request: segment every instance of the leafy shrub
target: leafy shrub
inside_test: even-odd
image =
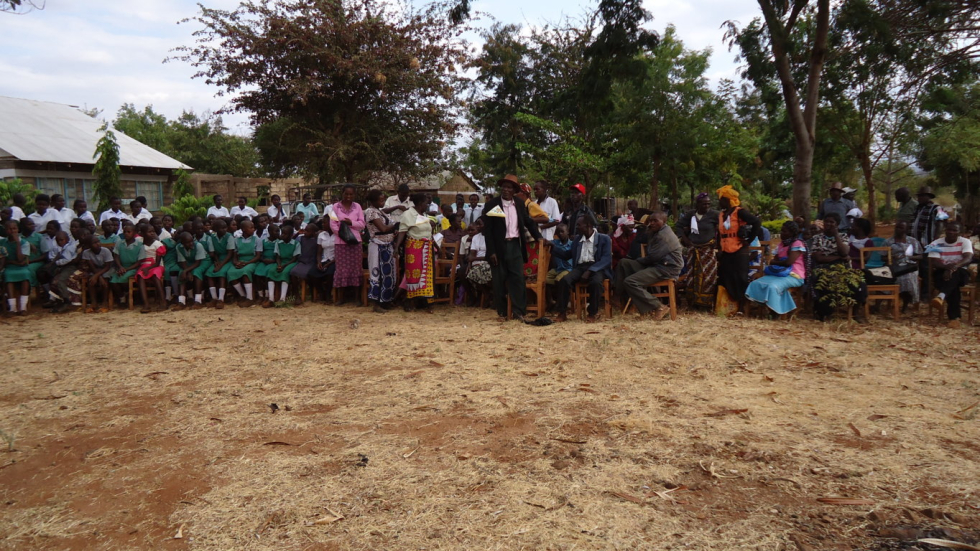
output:
[[[20,193],[24,195],[27,201],[24,207],[25,214],[29,214],[35,210],[34,201],[37,191],[33,186],[26,184],[19,178],[8,180],[0,180],[0,208],[7,206],[11,206],[13,203],[12,198],[14,194]]]
[[[213,196],[197,198],[192,195],[186,195],[176,200],[169,206],[162,207],[163,213],[173,217],[175,225],[182,224],[193,216],[205,217],[209,207],[213,205]]]
[[[853,296],[852,289],[857,288],[864,280],[864,274],[859,270],[853,269],[845,264],[835,264],[817,272],[817,278],[816,289],[827,292],[820,298],[821,302],[828,303],[830,307],[835,308],[857,305],[857,303]]]
[[[771,220],[763,221],[762,226],[769,230],[772,235],[777,236],[780,232],[784,224],[791,219],[780,219],[778,220]]]

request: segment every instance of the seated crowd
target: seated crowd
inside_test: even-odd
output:
[[[959,326],[961,288],[969,283],[974,243],[961,235],[958,222],[946,222],[943,236],[925,243],[914,233],[919,224],[900,221],[889,239],[871,238],[872,226],[855,208],[842,215],[830,206],[820,220],[803,229],[801,220],[784,222],[778,238],[771,241],[759,218],[741,207],[738,191],[727,185],[717,190],[717,210],[707,192],[697,195],[694,209],[681,215],[672,229],[664,212],[642,210],[631,200],[628,211],[602,224],[585,202],[586,187],[576,183],[562,209],[542,181],[532,187],[509,175],[498,182],[499,195],[483,201],[476,194],[436,208],[427,194],[413,193],[403,184],[391,198],[376,189],[369,192],[363,206],[355,200],[355,186],[344,186],[341,198],[320,212],[308,193],[288,217],[278,195],[266,213],[259,214],[242,197],[228,210],[219,194],[205,217],[193,217],[178,226],[172,216],[153,217],[142,198],[132,201],[127,214],[116,197],[97,221],[83,200],[66,209],[62,196],[35,196],[36,212],[26,216],[17,204],[0,210],[0,258],[7,314],[26,314],[31,289],[38,289],[42,304],[56,313],[85,304],[85,312],[101,312],[139,300],[142,312],[172,309],[259,305],[270,308],[290,300],[298,304],[307,298],[300,288],[309,288],[326,302],[358,302],[363,289],[376,312],[383,313],[399,301],[406,310],[431,311],[435,290],[437,258],[449,260],[456,286],[450,291],[457,304],[482,304],[487,297],[501,320],[526,317],[528,281],[541,281],[546,307],[561,323],[576,304],[584,305],[586,321],[596,321],[602,301],[623,312],[630,308],[658,320],[672,313],[661,301],[663,287],[678,291],[689,307],[731,315],[757,302],[780,316],[796,310],[801,297],[811,299],[816,319],[825,320],[840,306],[855,306],[860,320],[870,284],[883,277],[899,287],[903,310],[924,298],[947,310],[951,326]],[[929,203],[931,191],[923,187],[919,201]],[[866,271],[871,266],[888,267],[887,273]]]

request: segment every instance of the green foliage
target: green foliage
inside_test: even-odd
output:
[[[174,183],[172,189],[172,198],[174,201],[178,200],[187,195],[193,195],[195,190],[193,185],[190,180],[190,175],[183,169],[178,169],[176,172],[177,179]]]
[[[172,121],[154,111],[151,105],[145,106],[141,112],[132,104],[124,104],[118,111],[113,125],[119,131],[192,167],[198,172],[218,174],[229,174],[242,177],[254,177],[260,175],[258,152],[251,137],[230,134],[224,125],[221,117],[210,113],[199,116],[193,112],[183,112],[180,117]]]
[[[162,212],[173,217],[176,226],[182,224],[193,216],[205,217],[209,207],[213,205],[213,196],[197,198],[192,195],[185,195],[175,200],[170,206],[162,207]]]
[[[852,306],[857,304],[850,290],[860,285],[864,280],[863,272],[851,268],[845,264],[839,263],[818,271],[817,276],[816,289],[827,292],[819,299],[833,308]]]
[[[771,235],[776,236],[781,232],[783,225],[787,222],[792,220],[787,218],[788,219],[765,220],[761,225],[770,231]]]
[[[92,172],[95,177],[93,185],[94,197],[98,204],[97,213],[109,209],[109,201],[111,197],[121,197],[123,193],[121,182],[121,170],[119,166],[119,147],[113,134],[106,123],[98,130],[103,133],[102,137],[98,140],[93,157],[96,161]]]
[[[23,194],[26,200],[24,208],[26,214],[34,211],[34,197],[38,192],[33,186],[26,184],[19,178],[9,180],[0,180],[0,208],[7,206],[11,206],[13,203],[12,196],[18,193]]]
[[[318,176],[321,182],[354,181],[374,171],[396,171],[412,173],[441,158],[444,144],[453,137],[458,125],[458,99],[454,93],[463,80],[455,68],[466,61],[466,49],[460,37],[464,29],[451,24],[445,2],[416,8],[410,3],[397,3],[397,10],[384,0],[279,0],[275,2],[244,2],[232,11],[202,8],[193,20],[204,28],[195,32],[196,45],[178,48],[180,60],[191,63],[201,71],[196,75],[219,87],[236,111],[250,112],[256,128],[256,141],[268,170],[273,174]]]

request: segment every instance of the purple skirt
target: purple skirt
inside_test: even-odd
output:
[[[337,243],[335,246],[335,263],[336,269],[334,274],[333,283],[335,288],[352,287],[361,286],[363,277],[362,258],[362,245],[359,243],[351,245],[343,243]]]

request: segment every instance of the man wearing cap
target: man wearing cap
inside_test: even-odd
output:
[[[594,226],[598,224],[597,218],[592,210],[585,204],[584,200],[586,192],[585,186],[581,183],[577,183],[571,187],[570,194],[571,207],[563,214],[561,222],[567,226],[571,232],[577,231],[577,221],[580,216],[588,216],[592,221]]]
[[[937,239],[942,233],[941,226],[942,222],[937,218],[941,208],[932,201],[936,197],[930,186],[922,186],[917,193],[917,199],[918,205],[915,211],[910,229],[910,235],[921,243],[923,247],[927,247]],[[920,290],[921,298],[928,300],[931,287],[932,274],[929,258],[924,258],[920,262],[919,274],[923,281]]]
[[[837,213],[841,220],[839,230],[848,230],[850,227],[850,223],[847,219],[847,213],[856,207],[854,201],[847,199],[843,197],[845,191],[841,182],[834,182],[828,190],[830,197],[824,200],[819,204],[818,211],[818,219],[822,220],[827,213]]]
[[[536,240],[543,239],[536,224],[529,215],[527,208],[522,201],[515,201],[515,193],[521,188],[516,175],[508,175],[496,182],[501,194],[485,203],[481,219],[484,223],[483,235],[486,242],[486,256],[492,270],[492,281],[494,293],[494,304],[501,322],[507,320],[507,298],[510,297],[514,318],[523,320],[526,310],[526,292],[524,272],[524,265],[527,261],[527,249],[524,228]]]
[[[894,196],[900,207],[896,210],[896,221],[905,221],[911,225],[914,220],[915,215],[918,204],[917,200],[912,199],[910,191],[907,187],[901,187],[894,192]]]

